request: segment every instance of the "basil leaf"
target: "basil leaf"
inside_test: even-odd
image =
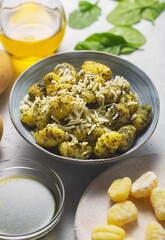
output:
[[[92,4],[86,1],[80,1],[79,4],[79,9],[72,12],[69,16],[69,18],[68,23],[71,28],[80,29],[90,26],[93,23],[98,20],[98,16],[99,17],[101,13],[101,9],[97,6],[98,2],[97,0],[95,4]]]
[[[114,34],[123,36],[126,41],[130,44],[132,45],[130,46],[137,48],[143,46],[146,41],[146,37],[145,39],[144,35],[134,28],[130,26],[118,26],[114,27],[109,31]]]
[[[154,20],[165,10],[165,2],[159,3],[160,2],[156,2],[153,6],[152,4],[152,7],[144,9],[142,12],[142,18],[150,21],[154,24]]]
[[[138,4],[137,4],[133,2],[122,2],[118,4],[118,5],[113,11],[109,13],[107,17],[107,21],[108,21],[114,25],[131,25],[136,23],[140,21],[141,17],[141,9]]]
[[[75,46],[75,50],[94,50],[106,52],[111,53],[117,55],[119,55],[122,47],[123,46],[127,43],[122,36],[115,35],[109,32],[104,32],[106,33],[98,33],[94,34],[89,37],[84,41],[80,42]]]

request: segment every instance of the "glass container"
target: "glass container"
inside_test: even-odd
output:
[[[32,239],[36,239],[46,234],[57,224],[61,217],[64,207],[65,193],[63,183],[55,172],[51,169],[35,161],[23,159],[11,159],[0,163],[0,209],[1,213],[0,224],[0,239],[13,240]]]
[[[28,67],[39,60],[50,55],[54,54],[56,50],[59,46],[64,36],[66,25],[66,19],[64,10],[62,5],[59,0],[30,0],[32,1],[24,0],[0,0],[0,39],[4,48],[11,55],[13,62],[14,67],[21,73],[23,71]]]

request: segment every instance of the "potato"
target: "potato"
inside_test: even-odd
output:
[[[3,133],[3,124],[2,119],[0,114],[0,140],[1,140]]]
[[[11,60],[8,54],[2,50],[0,50],[0,94],[3,93],[8,86],[13,77],[13,68]]]

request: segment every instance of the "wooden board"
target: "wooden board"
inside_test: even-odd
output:
[[[133,182],[143,174],[148,171],[154,171],[158,177],[158,186],[165,188],[165,153],[160,155],[148,155],[134,158],[122,161],[115,165],[109,168],[100,175],[88,186],[81,199],[78,206],[75,219],[75,234],[76,240],[90,240],[92,231],[95,226],[101,224],[107,224],[107,214],[108,210],[114,203],[110,199],[107,194],[107,190],[110,185],[115,179],[120,178],[127,176],[131,178],[132,182]],[[155,220],[160,223],[165,227],[165,221],[158,221],[151,206],[149,198],[137,199],[129,196],[129,200],[134,202],[137,208],[138,212],[138,219],[132,223],[123,226],[126,232],[126,237],[133,237],[138,240],[145,240],[145,231],[147,223],[152,220]]]

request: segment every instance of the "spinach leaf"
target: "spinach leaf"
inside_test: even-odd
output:
[[[98,33],[94,34],[89,37],[84,41],[80,42],[75,46],[75,50],[94,50],[106,52],[111,53],[119,56],[121,48],[127,43],[123,37],[121,36],[116,35],[109,32],[104,32],[106,33]]]
[[[130,44],[131,44],[132,47],[138,48],[142,46],[146,41],[146,37],[145,39],[144,35],[134,28],[130,26],[118,26],[114,27],[109,31],[114,34],[123,36],[126,41]]]
[[[122,47],[120,53],[121,54],[129,54],[137,50],[138,50],[138,48],[132,47],[128,45],[129,46],[126,45]]]
[[[122,2],[117,5],[117,6],[113,11],[108,14],[107,19],[108,21],[114,25],[131,25],[136,23],[140,21],[141,17],[141,9],[138,4],[137,4],[134,2]]]
[[[101,13],[101,9],[97,6],[98,2],[97,0],[95,4],[92,4],[86,1],[80,1],[79,4],[79,9],[72,12],[69,16],[69,18],[68,23],[71,28],[80,29],[90,26],[93,23],[98,20],[98,16],[99,17]]]
[[[147,7],[147,4],[149,6],[155,3],[157,0],[133,0],[142,7]]]
[[[153,6],[152,4],[152,7],[144,9],[142,12],[142,18],[150,21],[154,24],[154,20],[165,10],[165,2],[159,3],[160,2],[156,2]]]
[[[136,23],[140,21],[142,17],[141,14],[142,10],[149,7],[151,7],[158,1],[152,0],[135,0],[134,2],[128,1],[119,3],[115,9],[107,15],[107,20],[114,25],[131,25]]]

